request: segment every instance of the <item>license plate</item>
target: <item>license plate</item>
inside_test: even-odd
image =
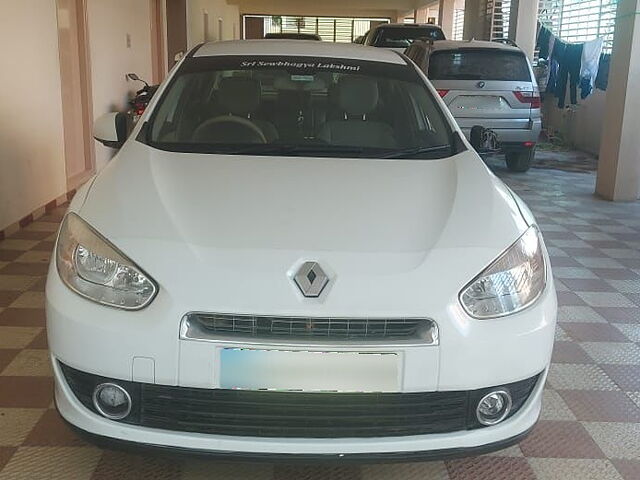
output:
[[[395,353],[289,351],[228,348],[221,351],[220,364],[220,387],[227,389],[305,391],[376,392],[399,391],[399,355]]]
[[[452,103],[449,108],[452,110],[456,109],[465,110],[509,110],[511,107],[503,97],[499,96],[481,95],[474,96],[468,95],[470,96],[458,96]]]

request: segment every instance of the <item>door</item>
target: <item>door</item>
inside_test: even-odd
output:
[[[264,17],[256,17],[244,16],[244,39],[262,39],[264,36]]]
[[[171,68],[175,63],[177,57],[186,54],[187,50],[187,31],[186,0],[166,0],[167,37],[167,65]]]
[[[164,52],[165,48],[164,41],[163,0],[151,0],[151,36],[152,58],[152,80],[153,84],[158,84],[162,82],[167,72],[166,56]]]
[[[86,20],[86,0],[57,0],[56,5],[57,11],[60,70],[62,99],[65,161],[68,190],[76,189],[90,177],[95,170],[95,154],[92,130],[93,123],[89,43]]]

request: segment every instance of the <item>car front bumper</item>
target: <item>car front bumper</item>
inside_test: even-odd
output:
[[[259,463],[315,464],[322,463],[338,464],[351,463],[391,463],[429,461],[459,458],[486,454],[507,448],[518,443],[528,435],[533,427],[513,437],[477,447],[467,447],[422,451],[409,451],[366,453],[332,454],[315,453],[305,454],[274,453],[202,450],[137,442],[118,438],[118,439],[94,434],[83,430],[65,420],[68,426],[80,436],[100,447],[128,452],[134,451],[144,453],[148,452],[153,454],[197,457],[218,458],[227,462],[233,461]]]
[[[107,420],[85,406],[72,390],[58,361],[52,357],[54,368],[56,406],[63,419],[81,434],[100,445],[116,448],[151,448],[156,450],[190,454],[220,456],[230,459],[265,461],[284,461],[307,462],[325,461],[344,462],[393,462],[455,457],[479,454],[504,448],[522,439],[535,424],[540,413],[542,392],[547,371],[537,377],[535,385],[522,406],[513,416],[495,426],[438,434],[360,438],[284,438],[217,435],[165,430]]]

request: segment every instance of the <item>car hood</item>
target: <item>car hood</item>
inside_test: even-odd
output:
[[[386,160],[185,154],[156,150],[137,142],[129,142],[98,176],[79,212],[82,217],[148,273],[187,310],[301,312],[305,302],[290,279],[302,261],[318,261],[332,280],[318,303],[327,303],[342,314],[361,302],[360,311],[392,309],[389,289],[403,288],[404,296],[433,282],[433,289],[450,297],[517,238],[527,226],[506,186],[490,173],[474,152],[468,151],[451,158],[436,160]],[[407,313],[418,307],[409,301]]]

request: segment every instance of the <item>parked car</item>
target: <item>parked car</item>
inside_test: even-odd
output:
[[[302,33],[282,32],[280,33],[266,33],[264,36],[265,39],[278,39],[283,40],[287,39],[292,40],[311,40],[320,41],[322,40],[320,36],[316,34],[308,33]]]
[[[503,43],[479,41],[416,42],[405,52],[426,74],[446,104],[465,134],[469,137],[472,126],[481,125],[495,132],[500,146],[504,152],[508,169],[518,172],[524,172],[530,168],[541,129],[541,102],[539,90],[531,65],[525,54],[517,47]]]
[[[192,451],[230,458],[277,459],[283,461],[390,461],[472,454],[503,448],[521,439],[537,421],[554,338],[556,296],[547,253],[537,223],[522,200],[487,169],[426,79],[407,58],[392,51],[349,44],[260,40],[206,44],[195,48],[172,70],[128,139],[119,134],[113,113],[97,119],[94,134],[99,141],[122,147],[106,167],[76,193],[60,228],[46,286],[47,329],[55,380],[56,407],[67,422],[100,443]]]
[[[402,53],[408,47],[417,39],[423,39],[436,41],[445,40],[445,36],[440,26],[429,24],[397,24],[385,23],[377,26],[365,34],[363,44],[377,47],[390,48]]]

